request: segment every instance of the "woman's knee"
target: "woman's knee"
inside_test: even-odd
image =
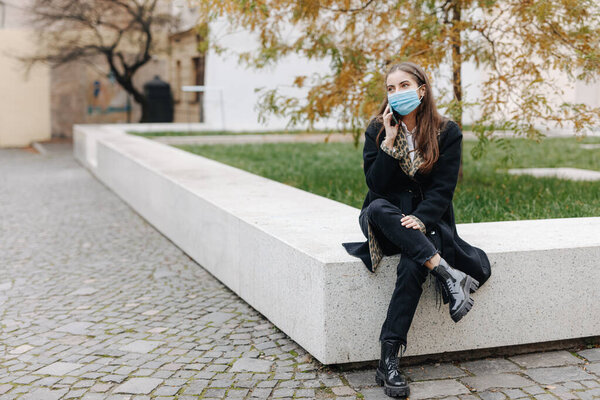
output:
[[[389,214],[391,207],[396,207],[392,203],[387,200],[382,198],[379,198],[372,201],[369,205],[367,211],[367,216],[371,222],[375,222],[382,219],[385,215]]]

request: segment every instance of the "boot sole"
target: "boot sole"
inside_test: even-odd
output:
[[[394,397],[398,397],[407,398],[410,393],[410,389],[408,385],[403,387],[397,387],[389,386],[386,384],[384,379],[379,376],[380,373],[377,369],[375,378],[378,385],[384,387],[384,392],[387,396]]]
[[[470,311],[473,306],[474,302],[473,298],[469,296],[469,297],[461,306],[458,310],[454,312],[455,313],[450,315],[454,322],[458,322]],[[469,294],[475,292],[479,287],[479,282],[467,274],[467,281],[465,285],[466,290],[468,287]]]

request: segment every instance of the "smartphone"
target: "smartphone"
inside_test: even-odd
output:
[[[395,126],[398,125],[401,118],[400,119],[400,114],[398,113],[394,110],[392,110],[392,117],[390,123],[391,126]]]

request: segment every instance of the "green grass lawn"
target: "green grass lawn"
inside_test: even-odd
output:
[[[490,146],[485,156],[477,161],[472,158],[469,152],[476,142],[463,141],[463,178],[457,186],[454,197],[454,204],[457,223],[509,220],[594,216],[600,216],[600,182],[579,182],[547,178],[536,178],[528,176],[514,176],[506,173],[506,168],[547,167],[575,167],[600,171],[600,149],[580,149],[579,143],[600,143],[600,138],[589,137],[579,141],[575,138],[546,138],[540,144],[524,139],[511,139],[513,160],[507,164],[502,162],[505,151],[495,146]],[[292,186],[360,208],[367,191],[362,164],[362,145],[356,148],[350,143],[269,143],[265,144],[221,145],[180,145],[176,147],[207,157]]]
[[[297,134],[301,133],[308,134],[317,134],[334,132],[331,130],[315,130],[311,131],[301,130],[291,130],[251,132],[247,131],[241,131],[239,132],[216,130],[210,131],[170,131],[148,132],[127,131],[127,133],[139,136],[146,137],[173,136],[201,136],[224,135],[238,135],[261,134]]]

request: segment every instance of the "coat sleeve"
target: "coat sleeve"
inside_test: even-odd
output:
[[[448,136],[442,141],[443,145],[440,146],[440,155],[431,172],[431,183],[425,190],[423,194],[423,199],[417,206],[412,214],[421,220],[425,225],[427,233],[439,221],[452,202],[453,195],[457,182],[461,156],[462,132],[456,123],[451,121],[445,134]]]
[[[398,160],[393,157],[384,151],[377,145],[376,138],[378,133],[382,126],[382,124],[372,120],[369,125],[365,133],[365,141],[363,153],[364,171],[367,185],[373,192],[382,194],[386,192],[386,188],[388,188],[392,182],[396,173],[400,168]],[[383,141],[384,133],[382,133],[381,141]]]

